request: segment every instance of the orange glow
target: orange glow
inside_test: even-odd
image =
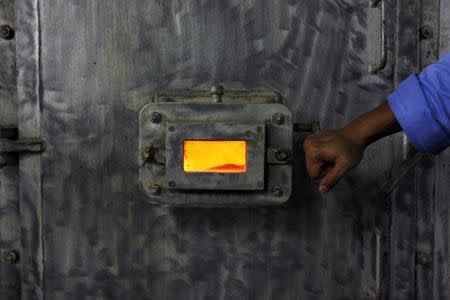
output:
[[[183,147],[184,151],[183,162],[183,167],[185,172],[199,172],[222,173],[241,173],[245,172],[247,168],[246,153],[247,141],[222,141],[200,140],[185,140]]]

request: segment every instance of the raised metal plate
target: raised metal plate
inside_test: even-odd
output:
[[[245,104],[233,103],[184,103],[162,102],[148,104],[141,109],[139,120],[139,150],[140,154],[146,153],[150,148],[155,159],[146,160],[144,155],[140,155],[140,162],[139,175],[141,191],[148,195],[147,200],[153,204],[178,206],[207,207],[222,206],[229,207],[275,205],[285,202],[291,196],[292,182],[292,167],[290,162],[283,164],[265,164],[264,188],[260,190],[182,190],[172,189],[169,185],[166,174],[166,166],[164,156],[166,145],[167,125],[175,123],[196,123],[200,124],[213,123],[246,124],[253,126],[257,124],[264,124],[265,136],[265,148],[280,149],[292,152],[292,138],[293,124],[291,111],[284,105],[277,103]],[[275,124],[272,120],[272,116],[276,113],[284,115],[282,124]],[[152,113],[158,113],[160,117],[157,123],[152,121]],[[161,189],[155,194],[151,187],[156,185]],[[282,190],[281,194],[273,191]]]

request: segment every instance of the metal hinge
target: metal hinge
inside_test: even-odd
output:
[[[21,138],[17,139],[17,128],[0,128],[0,166],[13,165],[17,163],[17,153],[40,153],[45,151],[45,143],[42,139],[38,138]]]

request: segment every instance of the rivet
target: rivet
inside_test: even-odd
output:
[[[263,186],[263,182],[261,181],[257,181],[256,185],[258,186],[256,187],[260,187],[259,188]]]
[[[168,131],[171,132],[173,132],[175,130],[175,126],[171,125],[168,126]]]
[[[15,264],[18,263],[20,256],[19,258],[19,254],[17,250],[8,250],[3,253],[3,259],[7,262],[11,264]]]
[[[276,197],[278,197],[282,196],[283,192],[284,191],[280,188],[282,187],[276,186],[275,185],[272,189],[272,195]]]
[[[9,40],[13,38],[15,34],[14,30],[8,25],[1,25],[0,28],[0,38],[1,36],[4,40],[5,39]]]
[[[419,30],[420,34],[423,39],[431,39],[429,38],[433,37],[433,28],[431,26],[427,25],[425,26],[424,26]]]
[[[173,180],[169,181],[168,183],[170,187],[174,187],[176,185],[175,181],[171,181]]]
[[[290,153],[286,151],[281,150],[277,150],[276,153],[276,158],[280,161],[285,161],[289,159],[290,155]]]
[[[263,132],[263,128],[261,126],[257,126],[256,129],[258,133],[262,133]]]
[[[152,124],[153,123],[159,123],[161,120],[161,115],[159,113],[155,112],[154,111],[151,115]]]
[[[161,189],[159,185],[155,184],[151,186],[149,190],[150,193],[154,195],[159,195],[161,193]]]
[[[276,113],[272,115],[272,120],[275,124],[279,124],[278,125],[283,123],[284,121],[284,116],[280,113]]]

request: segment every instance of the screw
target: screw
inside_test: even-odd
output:
[[[272,120],[275,124],[279,124],[278,125],[283,123],[284,121],[284,116],[280,113],[276,113],[272,115]]]
[[[257,187],[261,188],[263,186],[263,182],[261,181],[257,181],[256,186],[257,184]]]
[[[19,259],[19,254],[17,250],[8,250],[10,251],[5,251],[3,254],[3,259],[7,262],[11,264],[15,264],[18,263]]]
[[[433,28],[431,26],[427,25],[425,26],[424,26],[419,30],[420,34],[423,39],[430,39],[433,35]]]
[[[277,150],[276,153],[276,158],[280,161],[285,161],[289,159],[290,155],[290,153],[286,151],[281,150]]]
[[[280,188],[282,187],[276,186],[275,185],[272,189],[272,195],[276,197],[278,197],[282,196],[283,192],[284,191]]]
[[[173,180],[169,181],[168,183],[170,187],[174,187],[176,185],[175,181],[171,181]]]
[[[152,124],[153,123],[159,123],[161,120],[161,115],[159,113],[155,112],[154,111],[151,115]]]
[[[168,127],[168,131],[171,132],[172,132],[176,129],[175,128],[173,125],[169,125]]]
[[[161,189],[159,185],[155,184],[151,186],[149,192],[153,195],[159,195],[161,193]]]
[[[256,129],[258,133],[262,133],[263,132],[263,128],[261,126],[257,126],[257,128]]]
[[[2,37],[4,39],[9,40],[13,38],[15,33],[14,34],[14,30],[8,25],[1,25],[0,28],[0,37]]]

